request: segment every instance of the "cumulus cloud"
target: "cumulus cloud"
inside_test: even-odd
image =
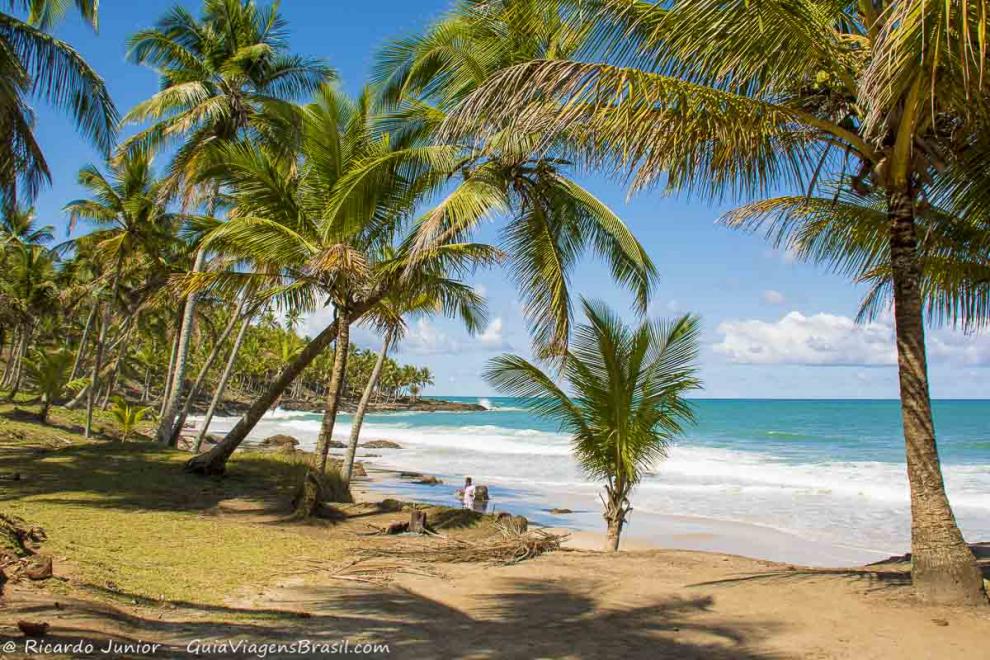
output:
[[[418,319],[415,324],[409,330],[400,345],[400,349],[404,352],[420,354],[434,354],[456,352],[460,346],[446,334],[431,323],[426,319]]]
[[[785,297],[781,292],[774,290],[765,290],[761,295],[761,299],[764,303],[772,305],[782,305],[785,301]]]
[[[501,318],[496,318],[488,324],[484,331],[477,336],[478,342],[484,347],[488,349],[500,350],[509,349],[510,345],[505,339],[503,335],[503,322]]]
[[[823,366],[888,366],[897,364],[893,325],[888,319],[859,325],[849,317],[823,313],[808,315],[793,311],[776,321],[744,320],[725,321],[716,328],[723,338],[713,349],[735,363],[761,365],[781,364]],[[967,334],[949,328],[928,332],[927,343],[930,362],[969,366],[990,366],[990,336]]]
[[[775,322],[755,320],[728,321],[720,324],[717,330],[724,337],[714,348],[732,362],[746,364],[851,365],[878,366],[895,364],[896,358],[891,327],[883,323],[857,324],[848,317],[820,313],[808,317],[794,310]]]

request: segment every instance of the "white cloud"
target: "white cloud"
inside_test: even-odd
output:
[[[826,366],[888,366],[896,364],[893,324],[887,319],[861,325],[848,317],[823,313],[808,316],[793,310],[777,321],[737,320],[721,323],[717,330],[724,338],[713,349],[735,363],[761,365],[780,364]],[[967,334],[950,329],[940,329],[928,332],[927,341],[928,354],[930,362],[970,366],[990,366],[990,334]]]
[[[426,319],[419,319],[406,335],[400,345],[400,351],[419,354],[429,354],[448,353],[457,351],[459,347],[457,343],[448,337],[445,333],[438,329]]]
[[[891,327],[883,323],[857,324],[848,317],[820,313],[808,317],[794,310],[775,322],[752,320],[727,321],[719,325],[718,330],[724,337],[714,348],[718,352],[727,356],[731,362],[747,364],[850,365],[878,366],[896,363]]]
[[[484,331],[477,336],[478,341],[484,348],[499,350],[507,349],[511,348],[509,344],[505,339],[503,335],[503,322],[501,318],[496,318],[488,324]]]
[[[761,299],[764,303],[772,305],[782,305],[785,301],[785,296],[779,291],[769,289],[762,292]]]

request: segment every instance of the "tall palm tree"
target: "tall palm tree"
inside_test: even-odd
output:
[[[253,0],[204,0],[199,19],[178,5],[165,14],[153,28],[138,32],[129,39],[129,56],[135,63],[151,65],[160,75],[161,91],[134,107],[124,118],[125,123],[153,122],[122,145],[125,151],[137,148],[157,150],[172,143],[180,143],[169,167],[168,186],[173,190],[183,184],[186,203],[194,200],[198,189],[211,214],[219,198],[217,181],[200,176],[220,146],[249,137],[274,149],[291,148],[299,121],[297,108],[291,101],[305,96],[333,77],[333,71],[320,62],[288,53],[286,24],[275,4],[260,8]],[[156,436],[167,444],[175,435],[172,431],[180,403],[195,306],[195,293],[189,293],[180,329],[178,349]],[[206,254],[197,254],[194,271],[201,270]]]
[[[94,165],[83,166],[78,175],[78,183],[90,192],[91,198],[73,200],[64,207],[70,216],[70,230],[81,218],[95,224],[97,228],[86,240],[93,243],[98,258],[106,265],[105,275],[94,283],[98,288],[95,294],[102,309],[90,381],[88,385],[85,436],[90,437],[93,410],[100,383],[105,346],[114,308],[118,303],[121,283],[127,261],[139,251],[156,256],[162,243],[171,242],[181,217],[166,210],[167,198],[163,199],[161,181],[155,177],[150,156],[146,151],[136,151],[110,163],[106,175]]]
[[[630,179],[634,190],[662,184],[676,190],[696,191],[712,196],[757,196],[784,189],[813,193],[820,181],[836,181],[854,192],[882,194],[886,202],[886,230],[894,307],[903,426],[912,506],[912,579],[920,598],[940,603],[987,603],[981,575],[956,523],[943,483],[930,404],[917,231],[918,210],[933,187],[946,187],[985,201],[987,188],[978,184],[987,159],[987,41],[988,15],[982,4],[959,0],[931,2],[788,0],[699,0],[656,3],[639,0],[595,0],[592,48],[578,60],[536,59],[501,70],[462,102],[442,136],[468,134],[497,141],[507,134],[529,136],[539,149],[568,144],[567,155],[588,165],[603,166]],[[576,21],[587,20],[587,12],[575,11]]]
[[[0,205],[6,212],[18,207],[18,188],[23,189],[27,198],[33,197],[42,185],[50,181],[50,172],[44,155],[34,135],[34,114],[29,102],[32,97],[42,100],[70,115],[78,130],[103,153],[109,153],[115,140],[117,112],[102,79],[69,44],[51,35],[50,30],[68,7],[64,0],[6,0],[0,13],[0,150]],[[98,0],[76,0],[74,4],[82,18],[96,29]]]
[[[336,74],[320,61],[290,54],[287,27],[276,3],[261,7],[253,0],[203,0],[199,18],[178,4],[163,15],[153,28],[139,31],[129,39],[129,60],[152,67],[160,76],[161,90],[129,111],[123,121],[127,123],[153,122],[121,145],[124,150],[141,147],[157,150],[172,143],[179,145],[169,169],[169,184],[198,182],[213,187],[198,177],[214,146],[251,136],[276,149],[285,138],[285,130],[299,119],[292,101],[306,97]],[[190,195],[196,186],[186,186]]]
[[[693,421],[693,412],[683,395],[701,387],[696,375],[699,326],[697,318],[687,315],[670,322],[643,322],[636,327],[626,327],[618,316],[601,303],[582,302],[588,323],[577,326],[572,343],[564,356],[560,374],[548,373],[517,355],[506,354],[491,360],[484,375],[495,388],[509,396],[520,397],[535,414],[557,422],[562,430],[571,436],[574,455],[587,476],[605,482],[605,492],[602,498],[608,531],[606,549],[618,551],[621,533],[631,508],[628,498],[645,473],[666,456],[669,441],[681,434],[686,423]]]

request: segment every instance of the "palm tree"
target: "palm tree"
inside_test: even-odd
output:
[[[93,242],[96,254],[103,262],[110,265],[108,275],[94,282],[99,288],[96,293],[102,312],[90,381],[88,385],[85,437],[90,436],[94,403],[99,389],[105,345],[113,309],[117,305],[124,268],[129,258],[140,250],[156,256],[160,245],[171,240],[181,217],[166,211],[167,198],[163,198],[162,182],[155,177],[150,156],[146,151],[135,151],[108,164],[108,175],[102,172],[93,164],[82,167],[78,175],[78,184],[90,192],[91,198],[71,201],[64,207],[70,216],[70,231],[80,219],[87,219],[99,228],[86,239]],[[105,302],[99,299],[108,290],[109,296]]]
[[[16,334],[8,361],[5,384],[10,387],[8,398],[13,400],[19,390],[25,359],[40,322],[49,317],[57,306],[58,298],[58,289],[56,268],[57,254],[42,246],[16,243],[8,252],[8,259],[5,265],[5,276],[0,282],[5,310],[4,315],[13,326]]]
[[[54,229],[51,225],[38,226],[34,207],[19,207],[4,211],[0,228],[0,239],[8,244],[14,242],[23,244],[44,245],[54,240]]]
[[[873,319],[890,307],[892,288],[885,198],[875,193],[866,197],[837,189],[833,195],[826,197],[800,195],[779,197],[747,204],[728,213],[720,220],[727,226],[753,232],[762,232],[776,246],[801,259],[824,265],[869,287],[859,313],[859,319]],[[990,234],[983,219],[972,214],[962,218],[948,209],[928,204],[918,210],[917,216],[921,287],[927,317],[931,323],[956,325],[968,331],[983,328],[990,320],[990,265],[985,256],[990,250]]]
[[[699,326],[697,318],[687,315],[670,322],[643,322],[636,327],[626,327],[617,315],[600,303],[582,301],[588,323],[577,326],[572,343],[563,358],[560,375],[549,374],[517,355],[505,354],[490,361],[484,376],[495,388],[509,396],[520,397],[535,414],[558,422],[562,430],[570,435],[576,459],[589,478],[605,481],[605,492],[602,498],[608,530],[606,548],[611,551],[618,551],[621,532],[631,509],[629,498],[634,487],[657,462],[666,457],[669,442],[683,432],[684,424],[693,421],[693,411],[683,395],[701,387],[696,375]],[[560,385],[561,376],[572,396]]]
[[[987,603],[980,572],[959,530],[944,488],[930,405],[917,231],[917,212],[933,188],[952,189],[959,198],[987,199],[981,173],[987,161],[987,144],[986,11],[965,0],[936,3],[766,0],[758,3],[699,0],[656,3],[633,0],[597,0],[590,52],[571,60],[536,59],[500,70],[460,104],[441,137],[465,134],[497,142],[507,135],[528,136],[539,150],[566,144],[565,154],[584,163],[604,166],[630,179],[634,190],[661,184],[675,190],[697,191],[712,196],[758,196],[781,189],[814,194],[820,182],[834,181],[847,190],[884,196],[907,468],[912,504],[912,578],[919,597],[935,603]]]
[[[399,282],[414,296],[431,284],[450,309],[462,307],[463,286],[449,286],[436,264],[445,262],[452,268],[494,261],[498,252],[486,246],[441,244],[421,256],[414,275],[398,268],[406,257],[394,253],[394,237],[423,197],[446,181],[429,169],[394,157],[390,167],[379,166],[370,175],[362,168],[369,158],[381,163],[406,145],[377,129],[371,99],[367,92],[354,101],[327,85],[305,109],[300,158],[294,159],[252,143],[232,144],[221,150],[216,170],[206,171],[229,188],[233,206],[229,219],[207,234],[203,246],[269,268],[250,273],[201,274],[199,281],[221,287],[239,285],[250,279],[262,290],[283,292],[278,295],[297,310],[311,309],[319,302],[332,302],[336,320],[302,349],[218,447],[188,463],[193,470],[222,470],[227,457],[279,395],[332,340],[336,343],[327,391],[327,405],[318,448],[319,468],[324,469],[349,355],[349,328]]]
[[[277,3],[261,8],[252,0],[203,0],[199,19],[181,6],[174,6],[158,20],[155,27],[137,32],[129,39],[129,58],[136,63],[151,66],[160,75],[161,90],[126,113],[124,123],[153,123],[121,145],[126,150],[141,147],[157,150],[174,142],[181,142],[169,168],[170,185],[205,183],[199,176],[216,146],[250,136],[276,149],[284,140],[286,127],[298,123],[298,114],[292,100],[304,98],[336,75],[322,62],[289,53],[288,30]],[[190,196],[195,185],[186,186]]]
[[[25,363],[28,376],[41,396],[41,405],[38,416],[41,423],[47,423],[49,411],[54,401],[62,397],[67,390],[76,389],[84,384],[83,379],[72,380],[69,378],[74,355],[67,349],[61,348],[52,352],[36,350],[33,357]]]
[[[444,300],[436,293],[441,289],[434,289],[417,295],[401,290],[392,292],[368,312],[368,320],[383,332],[382,347],[376,358],[351,421],[351,431],[341,471],[341,479],[345,488],[349,488],[357,448],[363,423],[371,398],[376,389],[390,346],[400,341],[405,329],[405,317],[444,313]],[[486,314],[482,300],[472,290],[464,289],[463,305],[451,310],[464,319],[469,330],[483,324]],[[444,289],[456,288],[458,282],[445,283]],[[419,376],[419,371],[414,367],[409,367]]]
[[[132,405],[122,398],[117,398],[114,402],[113,406],[110,410],[111,415],[119,427],[121,434],[120,441],[125,443],[139,423],[152,416],[153,412],[152,408]]]
[[[38,98],[69,114],[79,131],[103,153],[109,153],[115,139],[117,113],[102,79],[69,44],[52,36],[49,32],[68,6],[62,0],[8,0],[0,14],[0,49],[4,54],[0,60],[0,204],[6,213],[18,208],[18,188],[23,188],[28,198],[33,197],[44,183],[51,181],[48,165],[34,134],[34,114],[29,104],[30,97]],[[74,4],[85,21],[96,29],[98,0],[76,0]],[[26,21],[10,12],[27,13]]]
[[[640,244],[615,213],[569,176],[570,164],[560,153],[548,152],[534,155],[526,135],[507,133],[483,146],[471,141],[438,140],[435,131],[460,101],[501,68],[535,58],[560,58],[576,52],[584,44],[588,26],[563,21],[560,0],[462,0],[454,12],[422,35],[388,44],[378,59],[375,73],[383,100],[395,106],[393,120],[401,130],[421,133],[434,158],[442,154],[457,164],[465,183],[459,189],[467,198],[452,194],[443,204],[458,211],[425,217],[419,228],[419,245],[426,245],[440,235],[466,236],[495,214],[507,217],[500,239],[508,258],[507,270],[519,289],[525,314],[538,350],[550,354],[565,349],[572,315],[569,277],[586,251],[609,263],[614,279],[633,290],[639,312],[643,312],[656,278],[656,269]],[[490,200],[489,207],[472,213],[469,205],[471,198],[483,195]],[[494,207],[500,214],[484,213]]]
[[[201,176],[222,145],[249,137],[274,149],[290,149],[297,141],[286,136],[296,133],[300,115],[291,100],[303,97],[333,77],[333,71],[318,61],[289,54],[285,20],[279,15],[277,4],[260,9],[253,0],[204,0],[200,19],[181,7],[172,7],[153,28],[138,32],[129,40],[129,56],[135,63],[151,65],[160,75],[161,91],[133,108],[124,118],[125,123],[153,122],[122,145],[124,150],[141,149],[157,150],[175,142],[181,142],[171,162],[167,179],[170,189],[184,185],[186,202],[195,198],[196,182],[206,188],[207,206],[211,213],[218,200],[218,182]],[[180,404],[195,305],[195,293],[189,293],[181,326],[175,363],[170,372],[171,387],[167,387],[157,437],[166,444],[176,437],[172,427]],[[205,252],[201,251],[192,270],[197,273],[203,267]]]

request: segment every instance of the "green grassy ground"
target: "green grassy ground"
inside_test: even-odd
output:
[[[88,441],[81,437],[81,412],[53,409],[50,425],[42,425],[26,416],[23,403],[19,411],[10,405],[0,406],[0,510],[45,528],[49,539],[41,549],[56,558],[56,571],[70,578],[62,586],[90,590],[107,598],[216,604],[252,585],[267,583],[273,576],[287,573],[306,562],[335,560],[345,555],[345,542],[333,540],[322,527],[281,522],[281,517],[306,467],[292,456],[264,453],[238,453],[231,461],[229,475],[222,479],[207,479],[182,472],[181,466],[189,454],[157,446],[142,437],[124,444],[117,440],[108,416],[100,414],[97,420],[98,437]]]

